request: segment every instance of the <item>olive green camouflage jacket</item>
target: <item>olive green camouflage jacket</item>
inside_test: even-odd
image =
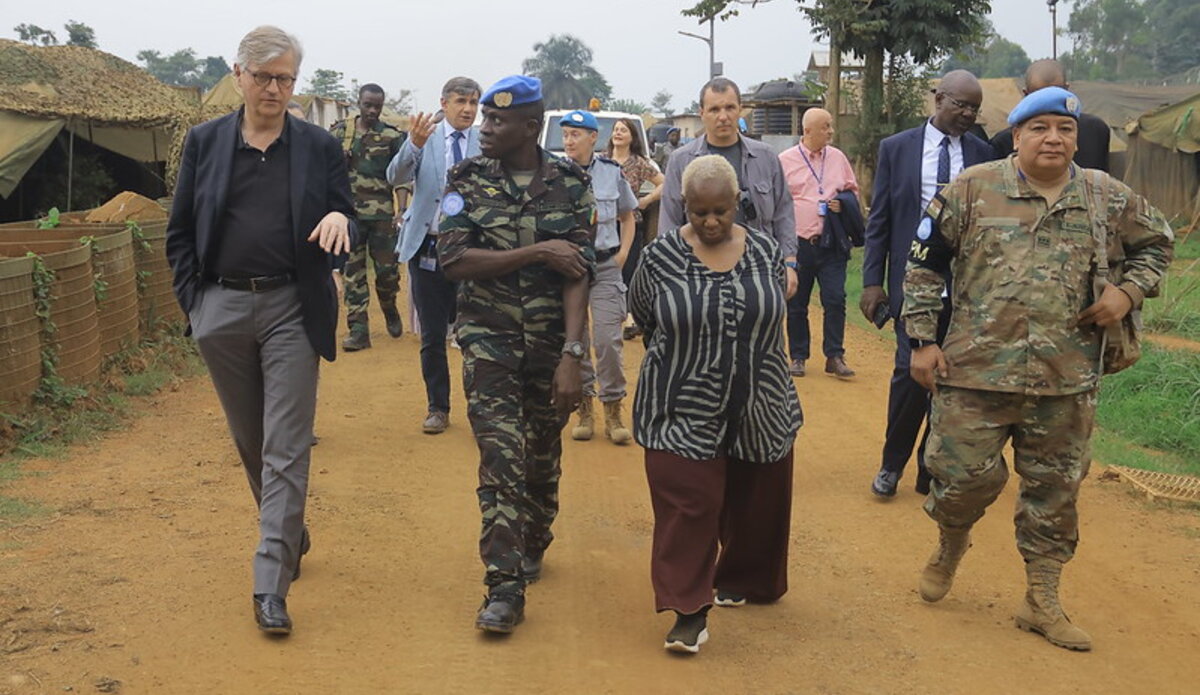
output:
[[[912,245],[905,279],[902,317],[910,338],[934,341],[947,270],[952,277],[950,293],[952,319],[942,348],[949,370],[937,383],[958,387],[1036,395],[1066,395],[1094,389],[1099,381],[1100,332],[1094,325],[1080,326],[1076,316],[1094,301],[1092,280],[1097,268],[1097,246],[1089,212],[1093,198],[1107,199],[1107,251],[1110,267],[1123,269],[1120,286],[1139,308],[1145,295],[1157,288],[1173,256],[1173,233],[1164,215],[1120,181],[1103,174],[1106,196],[1088,196],[1083,171],[1072,167],[1072,179],[1052,206],[1023,179],[1014,156],[968,168],[932,200]]]
[[[354,198],[358,220],[372,220],[389,219],[393,217],[392,188],[386,178],[386,167],[399,150],[406,136],[394,127],[378,120],[367,133],[359,133],[355,126],[356,118],[337,122],[330,128],[330,133],[337,139],[346,155],[352,194]],[[347,128],[351,136],[347,140]]]
[[[540,151],[543,162],[526,188],[519,187],[496,160],[482,156],[465,160],[451,170],[442,204],[437,249],[441,267],[452,267],[470,248],[504,252],[555,238],[578,244],[589,266],[594,265],[595,206],[588,176],[573,162]],[[558,357],[565,337],[563,302],[564,277],[543,264],[534,264],[496,278],[463,280],[460,284],[457,307],[457,339],[466,357],[492,360],[515,369],[527,352]]]

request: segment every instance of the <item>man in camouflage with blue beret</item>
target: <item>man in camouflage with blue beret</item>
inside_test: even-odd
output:
[[[1015,624],[1065,649],[1089,651],[1092,639],[1066,617],[1057,597],[1062,566],[1073,557],[1078,539],[1077,495],[1090,463],[1090,444],[1104,347],[1101,340],[1158,287],[1173,253],[1173,234],[1163,216],[1124,184],[1099,171],[1074,166],[1080,100],[1063,88],[1051,87],[1029,94],[1010,114],[1016,152],[1008,158],[968,168],[934,198],[916,233],[905,277],[903,315],[912,343],[911,376],[934,393],[927,463],[934,480],[924,508],[939,524],[940,540],[921,577],[919,592],[924,601],[938,601],[949,591],[958,565],[970,544],[969,530],[1002,491],[1009,473],[1001,449],[1012,438],[1015,470],[1022,479],[1015,518],[1018,549],[1026,563],[1027,591]],[[953,275],[951,323],[943,345],[934,342],[947,269]],[[1095,282],[1104,266],[1122,271],[1114,283]]]
[[[385,100],[384,89],[370,82],[359,89],[359,116],[333,124],[330,132],[342,145],[345,154],[361,232],[357,246],[352,249],[344,270],[348,333],[343,342],[343,349],[350,352],[371,347],[367,312],[370,298],[367,271],[368,253],[375,268],[375,292],[390,336],[399,338],[404,328],[396,303],[399,286],[399,267],[395,253],[397,231],[394,222],[392,189],[386,178],[386,168],[405,140],[402,132],[380,120]]]
[[[568,414],[579,406],[582,394],[580,363],[594,253],[595,209],[587,175],[572,162],[554,157],[537,145],[545,114],[539,79],[515,75],[500,80],[482,95],[481,156],[465,160],[451,170],[442,203],[438,253],[446,278],[459,282],[457,336],[463,355],[468,415],[481,455],[477,493],[482,516],[480,547],[488,593],[475,619],[477,629],[509,634],[524,617],[525,586],[540,577],[544,553],[553,538],[550,528],[557,513],[562,431]]]

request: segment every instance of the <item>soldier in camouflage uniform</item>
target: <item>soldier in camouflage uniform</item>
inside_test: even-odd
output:
[[[482,518],[480,548],[489,593],[476,617],[476,628],[492,632],[509,633],[523,618],[525,585],[540,576],[543,554],[553,538],[550,527],[557,513],[562,431],[568,413],[578,406],[582,394],[580,364],[593,253],[595,210],[588,178],[575,163],[550,156],[536,144],[544,118],[539,80],[516,75],[494,84],[482,97],[481,156],[465,160],[451,170],[443,202],[437,253],[447,278],[459,282],[457,336],[464,358],[464,391],[468,400],[468,415],[481,455],[478,495]]]
[[[342,344],[347,352],[370,348],[368,317],[369,293],[367,270],[368,251],[374,265],[376,295],[385,318],[389,335],[399,338],[404,328],[396,304],[399,282],[399,267],[395,254],[397,235],[394,219],[392,190],[387,181],[386,168],[403,143],[404,135],[397,129],[379,120],[385,98],[384,90],[374,83],[361,86],[358,104],[361,114],[349,121],[339,121],[332,126],[331,133],[342,144],[345,154],[361,232],[358,244],[351,252],[344,271],[348,334]]]
[[[939,523],[940,541],[921,577],[920,594],[925,601],[939,601],[949,590],[958,564],[970,544],[968,531],[1000,493],[1009,477],[1001,447],[1012,438],[1015,470],[1022,479],[1015,518],[1017,546],[1026,564],[1028,590],[1016,618],[1017,627],[1040,634],[1060,648],[1090,650],[1090,636],[1067,619],[1058,601],[1058,585],[1063,565],[1073,557],[1078,539],[1077,494],[1090,462],[1090,441],[1101,369],[1101,329],[1117,324],[1159,284],[1172,256],[1173,238],[1169,223],[1146,200],[1103,172],[1076,168],[1073,164],[1080,101],[1067,90],[1052,86],[1027,96],[1010,114],[1018,152],[1009,158],[969,168],[934,198],[916,233],[905,278],[903,314],[914,349],[911,370],[914,379],[935,392],[927,461],[934,482],[924,509]],[[1100,237],[1110,264],[1125,270],[1120,284],[1105,284],[1099,298],[1093,293]],[[952,271],[952,320],[943,346],[934,343],[946,270]]]

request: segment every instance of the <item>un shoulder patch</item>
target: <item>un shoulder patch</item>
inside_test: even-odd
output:
[[[922,241],[928,241],[932,234],[932,221],[930,217],[926,216],[920,221],[916,234],[917,238]]]
[[[465,206],[465,202],[462,196],[456,192],[451,192],[445,196],[442,202],[441,209],[443,213],[448,216],[453,216],[461,213]]]

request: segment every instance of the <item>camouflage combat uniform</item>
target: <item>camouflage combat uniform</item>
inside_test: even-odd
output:
[[[1077,326],[1077,315],[1092,303],[1095,245],[1083,172],[1076,169],[1058,201],[1051,206],[1020,176],[1013,157],[968,168],[932,201],[913,244],[905,279],[903,317],[912,338],[933,341],[942,304],[943,272],[949,269],[954,279],[951,293],[952,319],[942,348],[949,372],[937,381],[926,462],[934,478],[924,509],[945,528],[970,527],[1001,492],[1008,475],[1001,448],[1010,436],[1015,450],[1014,468],[1022,480],[1015,518],[1018,549],[1026,560],[1042,557],[1066,563],[1073,555],[1078,540],[1076,498],[1090,462],[1090,440],[1099,381],[1100,339],[1096,326]],[[1145,294],[1157,286],[1172,255],[1172,232],[1162,215],[1123,183],[1103,175],[1107,188],[1107,251],[1111,264],[1124,260],[1124,281],[1119,285],[1139,308]]]
[[[341,143],[346,154],[352,193],[354,198],[360,232],[358,245],[351,250],[344,271],[347,324],[351,331],[366,331],[369,290],[367,282],[367,251],[374,263],[376,296],[382,306],[394,305],[399,287],[399,267],[395,254],[397,235],[394,217],[392,190],[386,179],[386,166],[400,149],[405,137],[402,132],[379,120],[366,134],[358,132],[353,120],[336,122],[329,131]]]
[[[566,421],[551,404],[552,382],[564,343],[563,276],[539,263],[496,278],[461,281],[459,290],[457,336],[464,360],[464,391],[468,400],[468,415],[481,455],[478,495],[482,518],[480,553],[486,568],[485,583],[495,592],[524,590],[520,567],[524,553],[544,551],[554,537],[549,529],[557,513],[562,429]],[[575,164],[542,152],[542,165],[526,189],[518,187],[494,158],[478,157],[463,161],[451,171],[442,206],[438,250],[441,266],[450,268],[468,249],[509,250],[553,239],[564,239],[580,246],[590,266],[594,261],[594,203],[587,176]]]

